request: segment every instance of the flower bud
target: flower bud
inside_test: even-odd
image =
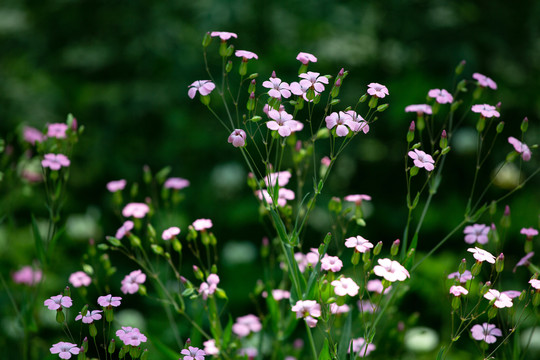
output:
[[[476,128],[479,133],[482,133],[485,128],[485,125],[486,121],[485,117],[481,115],[476,125]]]
[[[61,307],[57,310],[56,315],[56,320],[59,324],[63,324],[65,320],[65,316]]]
[[[77,360],[84,360],[86,359],[86,355],[84,349],[84,348],[82,345],[79,350],[79,354],[77,356]]]
[[[110,323],[114,320],[114,316],[112,307],[108,306],[110,307],[104,308],[104,312],[106,321]]]
[[[199,280],[203,281],[204,279],[204,275],[202,271],[195,265],[193,265],[193,270],[195,277]]]
[[[341,199],[337,197],[332,197],[328,205],[329,211],[338,214],[341,212],[342,208],[342,206]]]
[[[231,45],[227,48],[226,52],[226,56],[228,57],[232,56],[232,55],[234,51],[234,47],[235,46]]]
[[[359,103],[362,103],[366,101],[368,96],[369,95],[365,94],[361,96],[359,100]]]
[[[81,314],[83,317],[86,316],[86,315],[88,311],[88,304],[86,304],[81,310]]]
[[[461,304],[461,300],[459,296],[454,296],[452,300],[452,308],[453,310],[457,310],[459,309]]]
[[[441,152],[442,155],[446,155],[451,149],[452,148],[448,146],[444,148],[443,148]]]
[[[408,132],[406,137],[407,143],[411,143],[414,139],[415,133],[415,123],[413,120],[410,124]]]
[[[89,326],[89,332],[91,337],[95,338],[97,334],[97,329],[94,323],[90,323]]]
[[[415,166],[413,166],[410,170],[410,176],[413,177],[418,174],[419,170],[419,168]]]
[[[458,271],[461,276],[465,271],[466,269],[466,260],[467,259],[463,258],[458,268]]]
[[[523,134],[524,133],[527,131],[528,127],[528,119],[529,118],[525,117],[522,122],[520,128]]]
[[[471,271],[472,276],[477,276],[480,272],[482,264],[483,263],[478,261],[472,266]]]
[[[396,256],[399,251],[400,241],[399,239],[396,239],[393,243],[390,250],[391,256]]]
[[[369,101],[368,106],[372,109],[377,107],[378,99],[378,97],[374,96],[372,96]]]
[[[497,134],[503,133],[502,132],[504,128],[504,122],[502,121],[497,125],[496,130]]]
[[[356,265],[358,264],[361,257],[361,253],[354,251],[353,255],[351,259],[351,263],[354,265]]]
[[[490,320],[496,316],[498,311],[498,308],[494,306],[492,306],[488,311],[488,320]],[[493,301],[494,302],[496,299],[493,300]]]
[[[466,62],[465,60],[462,60],[455,69],[455,73],[456,75],[460,75],[462,73],[465,66]]]
[[[500,224],[501,228],[509,228],[511,224],[510,211],[510,209],[508,205],[506,205],[505,208],[503,216],[501,217]]]
[[[375,246],[373,250],[373,252],[374,256],[380,255],[378,254],[381,252],[383,243],[381,242],[383,241],[379,241]]]
[[[368,271],[371,267],[372,263],[372,260],[370,259],[367,260],[369,261],[364,262],[364,266],[363,267],[364,271]]]
[[[490,289],[491,287],[491,282],[489,281],[487,281],[480,289],[480,294],[481,296],[485,295]]]
[[[233,66],[232,61],[229,60],[226,65],[225,68],[225,70],[228,74],[231,71]]]
[[[86,336],[83,340],[82,346],[84,349],[85,354],[88,350],[88,339]]]
[[[370,253],[369,249],[363,253],[362,254],[362,261],[365,263],[370,260]]]
[[[445,130],[443,130],[441,136],[441,138],[439,144],[440,148],[443,149],[447,147],[448,143],[447,134]]]
[[[252,92],[249,97],[248,101],[246,105],[247,110],[249,111],[253,111],[255,107],[255,94],[256,93]]]
[[[504,257],[503,253],[500,253],[500,254],[496,259],[495,267],[497,272],[499,273],[503,271],[504,265]]]
[[[381,104],[383,105],[378,106],[376,111],[381,112],[385,111],[389,106],[389,104],[387,103],[385,104]]]
[[[140,360],[147,360],[148,358],[148,349],[144,349],[140,357]]]
[[[71,292],[69,286],[66,286],[64,290],[64,296],[72,297],[71,296]]]
[[[179,239],[175,237],[172,241],[172,246],[175,251],[179,253],[181,253],[182,249],[182,245]]]
[[[345,75],[345,71],[344,68],[341,68],[341,69],[338,74],[338,77],[343,77]]]
[[[209,46],[212,40],[212,38],[209,32],[207,32],[204,36],[202,42],[202,46],[205,48]]]

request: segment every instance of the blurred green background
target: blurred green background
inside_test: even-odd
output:
[[[198,101],[187,98],[187,87],[195,80],[207,78],[202,59],[201,37],[208,31],[219,30],[237,32],[236,48],[254,51],[260,58],[248,68],[259,73],[258,86],[275,70],[284,81],[294,81],[299,65],[295,58],[299,51],[314,53],[319,59],[309,70],[335,75],[342,67],[350,72],[341,91],[342,104],[354,104],[372,81],[388,86],[390,107],[371,128],[370,134],[353,143],[336,167],[336,172],[320,204],[322,210],[313,214],[318,224],[307,247],[318,244],[330,226],[323,212],[329,197],[365,192],[373,197],[368,226],[360,231],[368,240],[389,242],[401,237],[406,215],[403,158],[407,128],[414,115],[403,113],[406,105],[424,102],[429,88],[452,88],[454,67],[463,59],[468,63],[462,76],[468,79],[476,71],[495,79],[500,89],[487,93],[486,103],[502,102],[502,119],[506,124],[505,135],[519,137],[519,124],[526,115],[531,123],[525,141],[530,144],[538,142],[540,109],[540,2],[532,0],[515,3],[504,1],[295,1],[200,0],[196,1],[32,1],[4,0],[0,5],[0,134],[19,156],[23,150],[18,144],[23,124],[42,129],[48,123],[63,122],[67,113],[73,113],[85,130],[72,158],[69,192],[64,213],[70,214],[67,238],[74,241],[68,249],[75,258],[81,255],[81,247],[90,237],[101,243],[105,234],[113,234],[121,223],[110,211],[110,196],[104,187],[108,181],[123,178],[140,182],[143,165],[148,165],[154,172],[170,164],[172,174],[192,181],[178,216],[183,227],[200,217],[212,218],[220,244],[246,241],[257,246],[265,232],[258,224],[257,206],[244,182],[247,171],[237,150],[225,142],[228,135]],[[466,131],[448,158],[448,172],[426,221],[420,249],[427,250],[462,219],[475,160]],[[2,212],[9,217],[0,230],[2,273],[6,276],[35,257],[28,228],[30,210],[39,217],[47,216],[40,185],[19,187],[4,181]],[[540,194],[537,177],[527,190],[507,199],[514,217],[509,238],[521,241],[520,227],[538,227]],[[242,316],[243,307],[249,307],[245,293],[253,287],[258,274],[242,285],[233,279],[239,268],[224,276],[225,286],[238,299],[246,299],[235,309]],[[482,183],[489,182],[489,174],[511,149],[505,137],[499,138]],[[410,300],[412,311],[425,311],[421,323],[436,327],[442,315],[414,304],[435,300],[419,296]],[[443,252],[462,254],[466,248],[460,233],[444,247]],[[525,175],[538,167],[535,150],[532,161],[522,169]],[[64,263],[61,269],[67,272],[79,270],[80,263]],[[521,247],[507,257],[512,265],[522,256]],[[14,166],[15,156],[4,158],[3,167]],[[495,188],[489,196],[500,196],[505,190]],[[450,261],[446,274],[458,267]],[[218,51],[214,40],[210,51]]]

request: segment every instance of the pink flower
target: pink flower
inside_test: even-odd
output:
[[[245,337],[252,333],[256,333],[262,330],[262,325],[258,317],[249,313],[248,315],[237,318],[235,323],[232,328],[233,333],[240,337]]]
[[[410,151],[408,152],[408,156],[413,159],[414,163],[415,166],[419,168],[424,168],[428,171],[432,171],[434,168],[434,161],[431,155],[427,154],[423,151],[416,149],[413,150],[415,151]]]
[[[364,201],[371,201],[371,196],[363,194],[351,194],[353,195],[348,195],[344,197],[344,200],[350,202],[354,202],[356,206],[360,206],[363,200]]]
[[[321,307],[316,301],[312,300],[298,300],[291,310],[296,313],[296,318],[304,318],[308,326],[312,328],[316,326],[318,320],[316,318],[321,317]]]
[[[470,271],[469,270],[465,270],[462,275],[459,272],[455,272],[448,275],[448,279],[452,279],[453,278],[457,279],[460,283],[466,283],[467,281],[472,279],[473,277]]]
[[[490,228],[483,224],[473,224],[475,225],[465,227],[464,232],[466,234],[465,239],[465,243],[472,244],[476,242],[480,244],[486,244],[488,241],[488,235]]]
[[[57,154],[49,153],[44,155],[44,160],[41,161],[43,168],[49,168],[52,170],[58,170],[62,167],[66,167],[70,166],[70,161],[66,156],[62,154]]]
[[[512,290],[508,290],[501,293],[504,294],[508,296],[511,299],[518,297],[522,294],[521,293],[520,291]]]
[[[287,137],[293,132],[293,128],[296,129],[296,123],[293,122],[293,116],[289,114],[284,111],[279,112],[274,109],[268,110],[268,116],[271,120],[266,123],[266,126],[271,130],[277,130],[279,134],[283,137]]]
[[[350,307],[347,304],[339,305],[335,303],[331,303],[329,308],[331,313],[334,314],[338,314],[347,313],[350,311]]]
[[[204,342],[203,343],[204,347],[204,351],[206,354],[207,355],[217,355],[219,354],[219,350],[216,345],[215,339],[211,339]]]
[[[64,296],[60,294],[61,295],[54,296],[44,301],[44,305],[48,307],[49,310],[58,310],[62,308],[68,308],[72,306],[72,300],[69,296]]]
[[[369,280],[366,285],[366,289],[369,291],[374,292],[381,294],[383,293],[383,289],[385,294],[389,292],[391,290],[392,286],[390,286],[384,290],[384,287],[380,279],[375,279],[373,280]]]
[[[285,299],[289,299],[291,294],[290,293],[289,291],[278,289],[274,289],[270,292],[272,293],[272,297],[277,301],[278,301]]]
[[[414,112],[418,115],[426,114],[431,115],[432,113],[432,109],[430,105],[424,104],[412,104],[414,105],[410,105],[405,108],[405,112]]]
[[[24,266],[18,271],[12,274],[12,278],[15,283],[31,286],[40,282],[42,277],[42,271],[38,269],[34,270],[31,266]]]
[[[101,310],[95,310],[91,311],[87,311],[86,315],[82,316],[81,312],[78,313],[80,314],[76,316],[75,320],[77,321],[82,319],[82,322],[88,324],[92,323],[97,320],[99,320],[103,317],[100,313],[104,312]]]
[[[147,341],[147,337],[143,334],[142,334],[138,328],[122,327],[122,329],[117,331],[116,334],[123,342],[126,345],[130,345],[136,347],[140,346],[141,343]]]
[[[285,82],[282,82],[280,78],[272,77],[268,80],[263,82],[262,87],[269,88],[268,95],[273,98],[279,99],[283,96],[284,98],[288,98],[291,96],[291,92],[289,88],[289,84]],[[292,120],[292,115],[291,118]]]
[[[244,60],[241,61],[247,62],[250,59],[258,59],[258,55],[250,51],[242,50],[236,50],[235,52],[235,56],[240,57]]]
[[[229,40],[231,37],[236,38],[237,38],[237,34],[236,33],[220,31],[214,31],[210,33],[212,37],[218,37],[223,41]]]
[[[340,279],[332,281],[330,285],[334,286],[334,291],[336,295],[341,296],[349,295],[350,296],[354,296],[358,294],[359,288],[359,287],[351,278],[341,277]]]
[[[529,282],[533,288],[537,289],[535,290],[540,290],[540,280],[536,279],[532,279],[530,280],[529,281]]]
[[[318,263],[319,259],[319,253],[317,248],[311,248],[309,252],[305,256],[307,263],[313,267]]]
[[[356,251],[363,253],[367,251],[372,248],[373,248],[373,244],[361,236],[357,236],[355,237],[351,237],[346,239],[345,246],[349,248],[355,248],[355,252]]]
[[[486,118],[496,117],[500,117],[500,113],[497,111],[495,106],[493,106],[486,104],[476,104],[471,107],[471,110],[476,113],[479,113]]]
[[[109,191],[114,193],[114,192],[123,190],[125,188],[126,184],[126,180],[122,179],[121,180],[113,181],[108,182],[106,186],[108,190]]]
[[[404,281],[405,279],[410,277],[409,272],[398,262],[387,258],[385,259],[378,259],[378,264],[373,269],[374,273],[378,276],[383,277],[387,280],[391,282],[398,281]]]
[[[484,293],[484,298],[485,298],[491,301],[491,300],[496,299],[496,302],[495,300],[494,304],[497,308],[512,307],[513,305],[512,300],[509,296],[494,289],[490,289],[485,295]]]
[[[180,228],[176,227],[171,227],[163,231],[162,235],[162,239],[165,240],[170,240],[180,233],[181,232]]]
[[[502,336],[502,333],[500,329],[496,328],[496,326],[492,324],[485,323],[481,325],[479,324],[474,325],[471,329],[471,334],[474,339],[478,341],[484,341],[489,344],[497,342],[496,336]]]
[[[47,134],[48,137],[53,137],[59,139],[67,138],[66,137],[66,132],[68,128],[68,125],[64,123],[54,123],[48,125],[48,129]]]
[[[282,187],[287,185],[291,177],[291,175],[290,171],[280,171],[282,172],[278,172],[270,173],[265,176],[264,181],[267,187],[276,185],[276,180],[279,187]]]
[[[128,220],[129,221],[125,221],[123,225],[118,229],[114,238],[121,239],[134,228],[134,224],[132,221]]]
[[[37,142],[43,142],[46,138],[46,137],[42,132],[35,128],[27,126],[23,126],[23,139],[27,142],[33,145]]]
[[[368,83],[368,88],[367,92],[368,94],[379,98],[383,98],[387,95],[389,95],[389,92],[386,86],[382,85],[378,83],[370,83],[369,85]]]
[[[359,300],[357,303],[358,308],[361,313],[366,312],[371,313],[375,313],[373,312],[377,311],[377,305],[372,303],[368,300]]]
[[[287,200],[292,200],[295,198],[295,194],[292,190],[284,188],[279,188],[278,193],[277,206],[282,207],[286,206],[287,202]],[[273,201],[269,193],[266,189],[261,190],[263,191],[258,190],[257,189],[256,194],[261,201],[264,198],[267,204],[271,204],[274,202]]]
[[[146,216],[146,215],[149,211],[149,207],[147,204],[143,203],[130,203],[126,205],[122,211],[122,215],[125,217],[129,217],[132,216],[136,218],[142,218]]]
[[[173,178],[169,178],[165,181],[164,186],[166,188],[171,188],[176,190],[180,190],[189,186],[190,184],[189,180],[177,177],[171,177]]]
[[[331,162],[331,160],[328,156],[324,156],[321,160],[321,165],[328,167],[330,166]]]
[[[85,272],[81,271],[78,271],[71,274],[68,281],[76,288],[84,286],[85,287],[89,286],[91,284],[92,280]]]
[[[229,135],[228,139],[228,143],[232,143],[234,147],[244,147],[246,143],[246,134],[244,130],[240,129],[236,129]]]
[[[457,286],[453,285],[455,286],[451,286],[450,291],[449,289],[450,294],[454,295],[454,296],[458,297],[462,295],[466,295],[468,294],[468,290],[461,286]]]
[[[479,262],[487,261],[488,262],[492,264],[495,264],[496,257],[487,251],[484,250],[477,247],[474,248],[470,248],[466,250],[472,253],[474,258]]]
[[[100,306],[105,307],[110,307],[108,306],[116,307],[120,306],[121,302],[120,300],[123,298],[119,297],[114,297],[110,294],[107,295],[98,297],[97,301]]]
[[[202,350],[196,347],[189,346],[188,349],[182,349],[180,354],[184,355],[183,359],[181,360],[204,360],[204,356],[206,355],[205,351]]]
[[[521,154],[522,159],[525,161],[529,161],[531,157],[531,152],[529,148],[526,144],[521,142],[515,138],[514,137],[510,137],[509,136],[508,141],[514,148],[517,153]]]
[[[352,339],[351,342],[353,353],[357,354],[357,356],[362,357],[368,356],[372,351],[376,349],[376,346],[373,344],[367,344],[364,338],[361,337],[356,339]],[[350,345],[348,352],[349,354],[350,352]]]
[[[192,224],[193,228],[197,231],[201,231],[212,228],[213,224],[211,220],[209,219],[201,218],[203,219],[198,219],[193,222]]]
[[[438,103],[441,104],[452,103],[453,99],[452,95],[446,90],[444,89],[432,89],[428,92],[428,96],[432,98],[435,98]]]
[[[313,55],[309,53],[301,52],[297,55],[296,60],[297,60],[301,62],[302,64],[306,65],[310,62],[314,62],[313,63],[317,62],[317,58]]]
[[[202,296],[205,301],[209,297],[207,296],[214,294],[217,289],[217,285],[219,284],[220,280],[219,276],[216,274],[210,274],[207,278],[207,282],[202,282],[199,289],[199,292]]]
[[[51,354],[59,354],[60,359],[70,359],[72,355],[78,355],[80,351],[80,348],[75,344],[67,342],[59,342],[57,343],[52,345],[50,349]]]
[[[146,275],[140,270],[136,270],[125,276],[121,283],[121,291],[125,294],[132,294],[136,293],[139,289],[139,285],[144,283],[146,279]]]
[[[357,129],[350,128],[355,132],[363,131],[365,135],[369,132],[369,126],[367,122],[363,119],[364,118],[355,112],[356,111],[351,110],[347,110],[349,111],[345,111],[345,114],[349,115],[351,119],[354,123],[359,124],[354,126]]]
[[[524,256],[524,257],[520,259],[513,269],[513,272],[516,272],[517,267],[524,266],[529,266],[530,264],[529,260],[534,256],[534,252],[529,252],[529,253]]]
[[[497,84],[490,78],[482,74],[478,73],[475,73],[472,75],[473,79],[474,79],[478,81],[478,85],[482,87],[488,87],[494,90],[498,89],[497,88]]]
[[[519,233],[525,235],[528,239],[532,239],[533,237],[538,235],[539,231],[535,229],[531,227],[529,228],[522,228]]]
[[[332,129],[336,126],[336,136],[342,137],[348,135],[349,129],[356,133],[359,130],[360,124],[353,121],[350,115],[341,111],[338,113],[334,112],[325,118],[326,126],[328,129]]]
[[[328,78],[324,76],[320,76],[320,73],[308,71],[307,73],[303,73],[298,76],[303,79],[298,83],[303,87],[310,88],[314,90],[316,94],[322,93],[325,89],[324,85],[329,83]]]
[[[215,84],[210,80],[200,80],[193,82],[189,87],[188,92],[188,96],[192,99],[194,98],[197,92],[199,92],[201,96],[206,96],[210,94],[215,88]]]
[[[326,253],[323,258],[321,260],[321,269],[329,271],[336,272],[340,271],[343,266],[343,263],[338,257],[334,256],[330,256]]]

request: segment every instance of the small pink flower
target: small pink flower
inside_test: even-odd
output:
[[[540,280],[536,279],[533,279],[529,280],[529,282],[534,289],[539,290],[540,290]]]
[[[214,31],[210,33],[212,37],[218,37],[223,41],[229,40],[231,37],[236,38],[237,38],[237,34],[236,33],[220,31]]]
[[[204,349],[206,355],[218,355],[219,353],[219,349],[217,348],[215,339],[211,339],[204,342],[203,341]]]
[[[308,71],[307,73],[303,73],[298,76],[303,79],[298,83],[303,87],[310,88],[314,90],[316,94],[322,93],[325,89],[325,87],[329,82],[328,78],[324,76],[320,76],[320,73]]]
[[[36,142],[43,142],[46,138],[46,137],[42,132],[35,128],[27,126],[23,126],[23,138],[24,140],[34,146]]]
[[[282,171],[280,172],[276,172],[267,174],[264,179],[264,181],[267,187],[270,186],[275,186],[277,180],[278,187],[282,187],[287,185],[291,177],[291,175],[290,171]]]
[[[266,126],[271,130],[277,130],[280,136],[285,137],[289,136],[293,132],[293,128],[297,129],[296,128],[296,123],[293,123],[293,116],[283,111],[280,112],[274,109],[268,110],[268,116],[271,120],[266,123]]]
[[[249,313],[248,315],[237,318],[235,323],[232,328],[233,333],[240,337],[245,337],[252,333],[256,333],[262,330],[262,325],[258,317]]]
[[[206,96],[210,94],[215,88],[215,84],[210,80],[200,80],[193,82],[189,87],[188,92],[188,96],[192,99],[194,98],[197,92],[199,92],[201,96]]]
[[[424,168],[428,171],[432,171],[434,168],[434,161],[431,155],[427,154],[423,151],[416,149],[413,150],[415,151],[410,151],[408,152],[408,156],[414,161],[414,165],[419,168]]]
[[[312,328],[316,326],[318,320],[316,318],[321,317],[321,307],[316,301],[312,300],[300,300],[290,309],[294,312],[296,312],[296,318],[304,318],[308,326]]]
[[[461,286],[457,286],[453,285],[455,286],[451,286],[450,291],[449,289],[450,294],[454,295],[454,296],[458,297],[462,295],[466,295],[468,294],[468,290]]]
[[[330,129],[336,128],[336,135],[340,137],[347,136],[349,133],[349,129],[354,132],[356,132],[359,130],[360,124],[353,121],[350,115],[340,111],[339,113],[335,112],[332,113],[325,118],[326,126],[329,130]]]
[[[125,221],[123,225],[118,229],[115,235],[115,238],[120,239],[121,239],[133,229],[134,225],[134,224],[132,221],[128,220],[129,221]]]
[[[336,272],[340,271],[343,266],[343,262],[336,256],[330,256],[326,253],[323,258],[321,260],[321,268],[324,270],[329,271]]]
[[[236,129],[229,135],[228,139],[228,143],[232,143],[234,147],[244,147],[246,143],[246,134],[244,130],[240,129]]]
[[[241,61],[247,62],[250,59],[256,59],[257,61],[258,57],[257,54],[254,53],[250,51],[242,50],[236,50],[235,52],[235,56],[240,57],[244,60]]]
[[[506,290],[508,291],[504,291],[501,293],[507,296],[511,299],[513,299],[520,296],[521,294],[521,292],[520,291],[512,290]]]
[[[373,269],[374,273],[378,276],[383,277],[387,280],[391,282],[398,281],[404,281],[405,279],[410,277],[409,272],[398,262],[387,258],[385,259],[378,259],[378,264]]]
[[[279,99],[283,96],[284,98],[288,98],[291,96],[291,92],[289,88],[289,84],[285,82],[282,82],[280,78],[272,77],[267,80],[263,82],[262,87],[269,88],[268,95],[273,98]],[[291,118],[292,120],[292,115]]]
[[[367,344],[364,338],[361,337],[356,339],[352,339],[351,342],[353,353],[357,354],[359,357],[363,357],[367,356],[373,351],[377,348],[374,344]],[[350,352],[350,346],[348,352],[349,354]]]
[[[125,294],[132,294],[136,293],[139,289],[139,285],[144,283],[146,279],[146,275],[140,270],[136,270],[125,276],[121,283],[121,291]]]
[[[162,239],[165,240],[170,240],[172,239],[181,232],[180,228],[176,227],[171,227],[163,231],[162,235]]]
[[[84,286],[85,287],[89,286],[91,284],[92,280],[85,272],[81,271],[78,271],[71,274],[68,281],[76,288]]]
[[[479,262],[487,261],[488,262],[492,264],[496,264],[495,263],[496,258],[492,254],[485,250],[475,247],[476,248],[471,248],[467,249],[467,251],[472,253],[474,258]]]
[[[317,62],[317,58],[313,55],[309,53],[301,52],[297,55],[296,60],[297,60],[301,62],[302,64],[306,65],[310,62],[314,62],[313,63]]]
[[[348,195],[344,197],[344,200],[350,202],[354,202],[356,206],[360,206],[362,203],[362,201],[371,201],[371,196],[364,194],[351,194],[353,195]]]
[[[377,279],[373,279],[375,280],[369,280],[366,285],[366,289],[369,291],[374,292],[381,294],[382,294],[384,290],[384,294],[388,293],[392,288],[392,286],[389,286],[385,291],[381,280]]]
[[[289,291],[278,289],[274,289],[270,292],[272,293],[272,297],[277,301],[278,301],[285,299],[289,299],[291,294],[290,293]]]
[[[424,104],[412,104],[414,105],[410,105],[405,108],[405,112],[414,112],[418,115],[426,114],[431,115],[432,113],[432,109],[430,105]]]
[[[81,312],[78,313],[80,314],[76,316],[75,321],[81,320],[82,318],[82,322],[88,324],[92,323],[97,320],[99,320],[103,317],[100,313],[104,312],[101,310],[95,310],[91,311],[87,311],[86,315],[82,316]]]
[[[367,134],[368,133],[370,128],[369,127],[368,123],[363,119],[363,117],[356,113],[356,112],[352,110],[347,110],[349,111],[345,111],[345,114],[349,115],[353,123],[357,124],[358,125],[354,125],[351,129],[355,132],[357,132],[361,131],[365,134]]]
[[[490,228],[483,224],[473,224],[475,225],[465,227],[464,232],[466,234],[465,239],[465,243],[472,244],[476,242],[480,244],[486,244],[488,241],[488,235]]]
[[[513,272],[516,272],[517,267],[524,266],[529,266],[530,264],[529,260],[534,256],[534,252],[529,252],[529,253],[524,256],[524,257],[520,259],[513,269]]]
[[[217,285],[219,284],[220,280],[219,276],[216,274],[210,274],[207,278],[207,282],[202,282],[199,289],[199,292],[205,301],[209,297],[207,296],[214,294],[217,289]]]
[[[192,224],[193,228],[197,231],[201,231],[212,228],[213,224],[211,220],[202,218],[203,219],[198,219],[193,222]]]
[[[180,190],[189,186],[190,184],[189,180],[177,177],[171,177],[173,178],[169,178],[165,181],[164,186],[165,188],[169,188],[177,190]]]
[[[136,218],[144,218],[149,211],[149,208],[147,204],[143,203],[130,203],[126,205],[122,211],[122,215],[125,217],[130,217],[132,216]]]
[[[331,303],[329,308],[331,313],[334,314],[338,314],[347,313],[350,311],[350,307],[346,304],[341,305],[341,306],[335,303]]]
[[[341,296],[350,295],[348,296],[353,296],[357,295],[359,290],[359,286],[350,278],[342,277],[341,279],[335,280],[331,282],[331,285],[334,286],[334,291],[336,295]]]
[[[453,278],[457,279],[460,283],[466,283],[467,281],[472,279],[473,277],[470,271],[469,270],[465,270],[462,275],[459,272],[455,272],[448,275],[448,279],[452,279]]]
[[[206,355],[205,351],[200,349],[196,347],[189,346],[188,349],[182,349],[180,354],[184,355],[183,359],[181,360],[204,360],[204,356]]]
[[[147,341],[147,337],[143,334],[142,334],[138,328],[122,327],[122,330],[117,330],[116,334],[123,342],[126,345],[130,345],[136,347],[140,346],[141,343]]]
[[[321,165],[326,166],[326,167],[330,166],[331,162],[331,160],[328,156],[324,156],[321,160]]]
[[[42,271],[38,269],[34,270],[31,266],[24,266],[18,271],[12,274],[12,278],[14,282],[20,284],[24,284],[30,286],[34,285],[40,282],[42,278]]]
[[[367,313],[373,313],[378,310],[377,305],[372,303],[368,300],[360,300],[357,302],[357,306],[360,312],[362,313],[366,312]]]
[[[532,239],[533,237],[538,235],[538,230],[531,227],[529,228],[522,228],[519,233],[525,235],[528,239]]]
[[[482,74],[478,73],[475,73],[472,75],[473,79],[474,79],[478,81],[478,85],[482,87],[488,87],[494,90],[498,89],[497,88],[497,84],[490,78]]]
[[[59,354],[60,359],[70,359],[72,355],[78,355],[80,351],[80,348],[75,344],[67,342],[59,342],[57,343],[52,345],[50,349],[51,354]]]
[[[438,103],[441,104],[452,103],[453,99],[452,95],[446,90],[444,89],[432,89],[428,92],[428,96],[432,98],[435,98]]]
[[[109,191],[114,193],[115,192],[120,191],[124,189],[126,185],[126,180],[122,179],[121,180],[113,181],[108,182],[106,186],[108,190]]]
[[[479,113],[486,118],[496,117],[500,117],[500,113],[497,111],[495,106],[493,106],[486,104],[476,104],[471,107],[471,110],[476,113]]]
[[[66,138],[66,132],[68,128],[68,125],[64,123],[54,123],[48,125],[48,129],[47,134],[48,137],[53,137],[58,139],[62,139]]]
[[[119,297],[114,297],[110,294],[107,295],[98,297],[97,301],[100,306],[105,307],[110,307],[108,306],[116,307],[120,306],[121,302],[120,300],[123,298]]]
[[[44,305],[48,307],[49,310],[57,310],[63,308],[68,308],[72,306],[72,300],[69,296],[64,296],[60,294],[61,295],[54,296],[44,301]]]
[[[494,304],[497,308],[512,307],[513,305],[512,300],[509,296],[494,289],[490,289],[485,295],[484,293],[484,298],[485,298],[491,301],[491,300],[496,299],[496,302],[495,300]]]
[[[383,98],[387,95],[389,95],[389,92],[386,86],[382,85],[378,83],[370,83],[369,85],[368,83],[368,88],[367,93],[378,98]]]
[[[57,154],[49,153],[44,155],[44,160],[41,161],[42,166],[45,168],[49,168],[52,170],[58,170],[62,167],[66,167],[70,166],[70,161],[66,156],[62,154]]]
[[[471,329],[471,334],[474,339],[478,341],[484,341],[489,344],[497,342],[496,336],[502,336],[502,333],[500,329],[496,328],[496,326],[492,324],[485,323],[481,325],[479,324],[474,325]]]
[[[514,148],[517,153],[521,154],[522,159],[525,161],[529,161],[531,157],[531,152],[529,148],[526,144],[521,142],[515,138],[514,137],[510,137],[509,136],[508,141]]]
[[[286,206],[287,202],[287,200],[292,200],[295,198],[295,194],[292,190],[284,188],[279,188],[278,193],[277,206],[282,207]],[[273,204],[273,200],[269,193],[266,189],[261,190],[263,191],[258,190],[257,189],[256,194],[260,200],[263,200],[263,196],[267,204]]]
[[[361,236],[357,236],[355,237],[351,237],[346,239],[345,246],[349,248],[355,248],[355,251],[362,253],[363,253],[367,251],[372,248],[373,248],[373,244]]]

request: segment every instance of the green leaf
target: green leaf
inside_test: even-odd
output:
[[[229,319],[227,324],[224,330],[223,335],[222,349],[227,349],[227,347],[231,339],[232,335],[232,331],[233,321],[231,316],[229,316]]]
[[[40,260],[42,267],[46,264],[46,255],[44,246],[42,238],[35,218],[33,214],[31,216],[32,223],[32,227],[35,244],[38,259]]]
[[[439,351],[437,356],[436,360],[441,360],[445,350],[445,346],[442,346]]]
[[[341,360],[346,360],[347,356],[347,351],[349,348],[350,341],[352,337],[351,338],[352,318],[352,312],[349,312],[344,326],[342,330],[341,338],[338,347],[338,359]]]
[[[332,360],[330,353],[330,351],[328,339],[325,339],[325,341],[323,347],[320,352],[318,358],[318,360]]]

